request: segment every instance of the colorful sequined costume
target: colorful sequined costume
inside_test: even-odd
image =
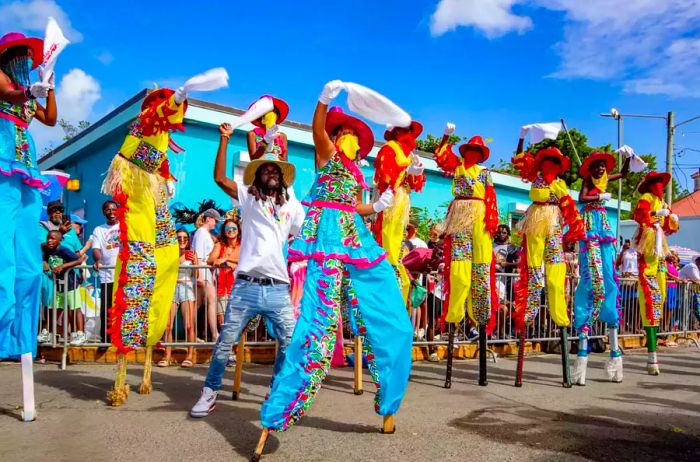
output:
[[[283,430],[300,419],[310,406],[329,369],[341,310],[346,309],[349,323],[354,333],[362,337],[371,376],[377,387],[375,409],[381,416],[392,415],[398,410],[408,382],[411,365],[412,330],[391,265],[386,260],[386,253],[376,242],[355,210],[358,194],[365,185],[360,169],[343,155],[336,153],[319,171],[310,195],[303,203],[309,207],[301,232],[289,249],[289,260],[308,260],[307,274],[299,318],[281,370],[275,377],[272,390],[261,411],[261,423],[265,429]]]
[[[535,160],[529,152],[519,154],[513,161],[523,178],[533,182],[529,196],[533,202],[528,208],[523,219],[518,225],[520,232],[524,235],[522,245],[523,251],[519,270],[520,276],[515,288],[516,322],[516,329],[521,331],[536,318],[540,307],[542,292],[546,285],[549,313],[556,326],[566,327],[570,324],[565,296],[566,265],[563,258],[563,240],[574,242],[584,237],[583,221],[563,179],[556,178],[549,184],[539,173],[539,166],[543,160],[552,157],[568,166],[568,161],[557,148],[547,148],[539,151]],[[564,226],[568,226],[568,232],[563,236]]]
[[[155,345],[161,338],[166,327],[178,275],[178,249],[174,224],[168,208],[168,195],[166,181],[173,181],[166,152],[169,147],[177,152],[182,150],[170,140],[170,130],[183,130],[182,124],[187,103],[176,104],[173,90],[161,89],[148,94],[142,105],[142,111],[130,127],[130,131],[110,167],[103,186],[103,192],[112,196],[120,206],[118,211],[120,228],[121,247],[115,271],[118,276],[115,289],[114,303],[109,316],[111,341],[121,354],[138,347]]]
[[[661,197],[661,193],[656,194],[648,189],[648,184],[656,179],[660,180],[663,184],[668,183],[670,176],[666,173],[659,173],[651,171],[640,185],[639,190],[642,194],[633,213],[633,218],[639,225],[633,240],[633,246],[638,252],[639,277],[638,290],[640,313],[643,325],[647,333],[647,345],[649,356],[647,367],[649,373],[655,375],[659,373],[658,362],[656,356],[656,335],[660,324],[666,297],[666,269],[665,258],[669,253],[666,236],[678,231],[678,218],[672,215],[666,216],[654,215],[662,209],[670,209]]]
[[[37,169],[35,146],[27,127],[34,117],[37,106],[36,100],[30,100],[19,106],[0,99],[0,215],[4,220],[0,233],[0,358],[16,357],[29,352],[33,358],[36,354],[39,307],[42,271],[42,259],[41,250],[37,243],[39,239],[39,222],[42,203],[39,190],[47,185]],[[24,57],[23,84],[29,86],[29,61]]]
[[[439,167],[449,176],[453,176],[452,191],[455,199],[450,203],[445,221],[445,304],[443,310],[442,321],[449,323],[459,323],[465,318],[465,311],[473,322],[479,325],[487,325],[492,317],[491,312],[498,307],[495,279],[495,259],[493,255],[492,238],[498,227],[498,213],[495,191],[490,173],[487,169],[477,164],[465,168],[465,161],[453,153],[451,145],[444,145],[435,153],[435,159]],[[466,144],[460,147],[460,151],[465,151],[464,146],[482,146],[487,150],[480,137],[474,137]],[[485,154],[480,161],[485,161],[489,154]],[[487,331],[492,330],[493,326],[488,324]]]
[[[374,179],[380,194],[390,188],[394,191],[394,199],[391,206],[378,214],[373,230],[374,235],[378,243],[386,250],[389,263],[395,268],[399,282],[404,302],[407,303],[410,286],[410,278],[405,268],[401,262],[401,251],[405,236],[408,223],[411,204],[410,199],[410,191],[421,192],[426,180],[425,174],[413,175],[409,174],[407,170],[412,161],[411,153],[415,145],[415,139],[422,132],[422,125],[414,121],[411,125],[408,143],[399,141],[391,138],[391,131],[386,131],[385,138],[389,139],[387,143],[380,148],[375,163],[375,175]]]

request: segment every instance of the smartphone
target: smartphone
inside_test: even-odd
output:
[[[67,223],[68,223],[72,220],[70,220],[70,216],[66,214],[63,214],[63,216],[62,220],[64,224]]]

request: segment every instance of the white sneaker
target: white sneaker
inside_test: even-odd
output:
[[[571,377],[572,377],[572,383],[581,386],[585,386],[586,375],[587,369],[587,364],[588,356],[577,356],[577,357]]]
[[[440,360],[439,356],[437,353],[433,353],[429,355],[428,361],[433,362],[439,362]]]
[[[78,331],[71,334],[71,338],[70,345],[74,346],[78,346],[84,344],[86,340],[85,335],[82,331]]]
[[[200,398],[197,402],[193,407],[190,412],[191,417],[198,418],[206,417],[212,411],[213,411],[216,405],[217,392],[208,387],[204,387]]]
[[[425,329],[421,328],[419,328],[417,333],[418,339],[419,341],[423,341],[425,338]]]
[[[49,333],[47,329],[43,328],[40,333],[37,337],[37,342],[40,343],[49,343],[51,342],[50,338],[51,338]]]
[[[622,382],[623,378],[623,367],[622,356],[608,358],[609,359],[606,364],[605,369],[608,379],[613,382],[618,383]]]

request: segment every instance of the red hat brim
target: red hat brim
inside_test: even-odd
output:
[[[284,100],[267,95],[265,97],[271,98],[273,102],[273,106],[279,114],[278,119],[276,123],[281,124],[285,120],[288,115],[289,111],[289,106]],[[257,127],[264,128],[262,123],[257,119],[251,122],[251,123]]]
[[[174,90],[167,88],[162,88],[150,92],[145,98],[141,106],[141,110],[143,110],[159,101],[164,101],[171,97],[175,92]],[[185,111],[187,110],[188,104],[187,100],[184,101],[185,107]]]
[[[592,152],[583,162],[579,169],[579,175],[583,178],[588,178],[592,176],[589,170],[591,165],[599,160],[603,160],[605,163],[607,173],[611,172],[615,169],[616,163],[615,157],[611,154],[606,152]]]
[[[411,123],[408,129],[414,139],[418,138],[422,132],[424,127],[420,122],[415,121],[411,121]],[[401,128],[399,127],[395,127],[391,130],[386,130],[384,133],[384,138],[387,142],[395,139],[395,132],[396,128]]]
[[[357,135],[360,148],[358,154],[360,158],[364,158],[371,150],[374,144],[374,136],[370,127],[364,122],[357,118],[339,111],[331,111],[327,113],[325,129],[328,135],[332,137],[334,132],[338,127],[343,126],[353,129]]]
[[[664,187],[668,184],[671,178],[670,173],[666,172],[660,172],[652,171],[647,174],[638,187],[638,191],[642,194],[648,192],[649,185],[655,181],[661,181]]]
[[[537,152],[533,165],[533,169],[538,172],[541,170],[541,165],[544,160],[551,158],[555,159],[560,162],[561,165],[560,174],[566,172],[570,168],[571,164],[570,159],[562,154],[558,148],[554,147],[549,147],[541,150]]]
[[[43,49],[44,43],[43,39],[29,37],[25,37],[20,39],[9,41],[0,45],[0,54],[11,48],[22,46],[32,50],[32,65],[31,70],[43,63]]]
[[[465,143],[460,146],[459,149],[460,154],[464,157],[469,150],[475,150],[481,152],[481,156],[477,163],[483,163],[489,158],[490,154],[490,149],[486,145],[471,143]]]

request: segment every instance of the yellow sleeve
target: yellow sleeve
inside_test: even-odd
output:
[[[555,179],[550,186],[551,191],[560,199],[565,196],[569,195],[569,191],[565,181],[561,179]]]

